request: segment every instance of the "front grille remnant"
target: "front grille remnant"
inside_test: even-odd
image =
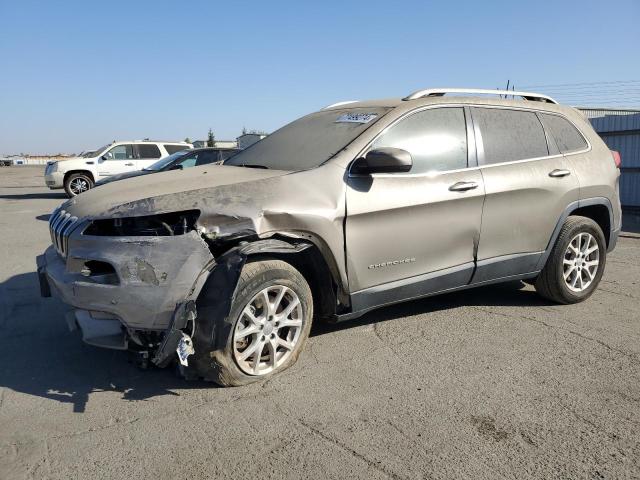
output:
[[[52,243],[56,250],[61,256],[66,258],[66,256],[68,245],[68,238],[70,234],[77,225],[78,221],[78,218],[69,214],[64,210],[60,209],[55,211],[54,211],[49,220],[49,226]]]

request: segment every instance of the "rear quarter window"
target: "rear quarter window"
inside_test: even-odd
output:
[[[555,141],[561,153],[566,153],[585,149],[588,145],[584,137],[571,122],[564,118],[557,115],[547,114],[539,114],[545,129],[548,133]]]
[[[168,153],[170,155],[179,151],[186,150],[190,148],[186,145],[175,145],[165,144],[164,147]]]
[[[545,134],[540,121],[534,112],[494,108],[473,108],[473,120],[479,125],[484,149],[484,164],[500,163],[542,157],[549,155]]]

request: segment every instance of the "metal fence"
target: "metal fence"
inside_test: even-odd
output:
[[[620,152],[622,160],[620,187],[621,202],[623,206],[640,208],[640,110],[634,110],[590,108],[579,108],[586,116],[610,149]]]

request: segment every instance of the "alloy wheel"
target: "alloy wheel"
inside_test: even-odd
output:
[[[588,288],[594,280],[599,267],[599,246],[595,237],[589,233],[583,232],[574,236],[567,246],[563,260],[563,277],[566,285],[572,292],[581,292]]]
[[[69,188],[71,192],[75,195],[77,195],[85,191],[89,190],[89,183],[85,178],[79,177],[71,180],[69,184]]]
[[[248,375],[264,375],[270,373],[284,363],[290,356],[294,350],[299,340],[303,325],[303,311],[299,297],[292,289],[281,285],[272,285],[262,290],[254,296],[242,311],[236,325],[233,337],[234,358],[240,369]]]

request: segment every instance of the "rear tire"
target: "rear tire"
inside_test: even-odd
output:
[[[74,197],[85,191],[89,190],[93,188],[94,184],[93,180],[89,174],[83,173],[73,173],[66,178],[64,182],[64,188],[67,195],[70,198]]]
[[[606,243],[604,235],[598,224],[589,218],[580,216],[569,216],[565,222],[543,269],[536,280],[535,287],[538,293],[545,298],[561,304],[569,304],[581,302],[590,296],[597,287],[603,274],[606,262]]]
[[[194,344],[196,354],[189,359],[191,375],[195,369],[197,376],[224,386],[240,386],[264,380],[288,368],[295,363],[308,337],[313,317],[313,301],[310,287],[301,273],[288,263],[280,260],[262,260],[245,264],[240,276],[229,315],[226,319],[218,319],[197,317]],[[213,332],[208,339],[198,334],[198,330]],[[213,325],[203,325],[213,321]]]

